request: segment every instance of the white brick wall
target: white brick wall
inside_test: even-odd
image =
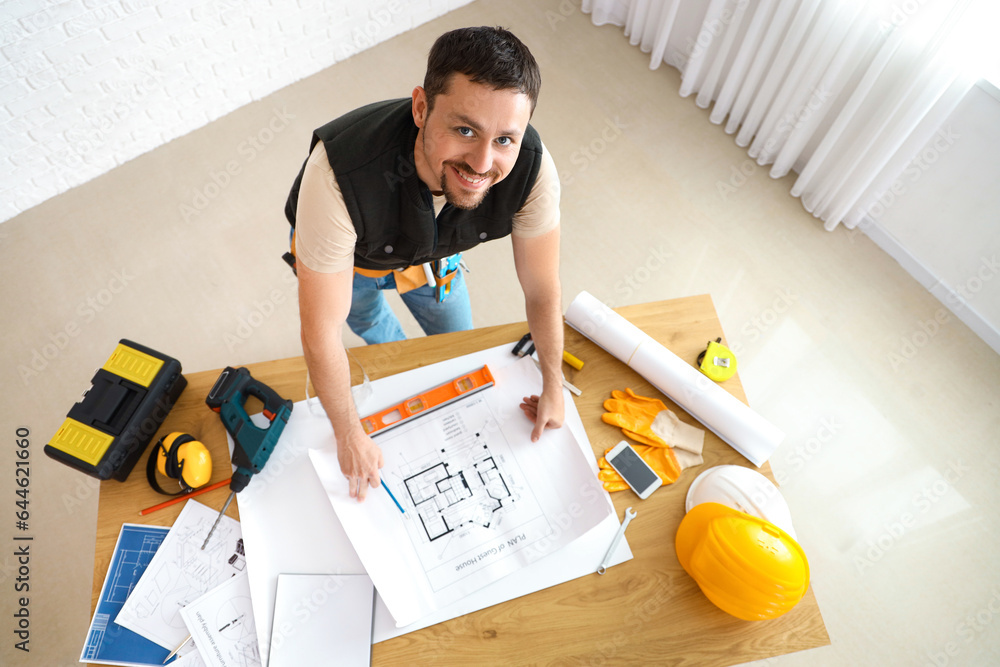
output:
[[[0,222],[251,102],[359,52],[468,3],[473,0],[0,0]]]

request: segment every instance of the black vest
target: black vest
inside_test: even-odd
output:
[[[414,147],[418,130],[412,119],[411,100],[406,98],[367,105],[351,112],[314,131],[310,151],[322,141],[357,234],[354,262],[356,266],[368,269],[398,269],[446,257],[511,233],[513,216],[524,204],[535,182],[542,158],[542,145],[537,132],[529,125],[523,138],[518,158],[512,170],[502,182],[493,185],[480,205],[473,210],[465,210],[446,204],[435,220],[432,194],[417,175],[414,158]],[[284,211],[293,226],[304,165],[290,192]]]

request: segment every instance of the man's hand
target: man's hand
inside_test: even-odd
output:
[[[562,390],[560,386],[556,391],[543,391],[541,397],[534,395],[524,398],[519,406],[528,418],[532,420],[535,425],[532,431],[531,438],[532,442],[537,442],[545,428],[561,428],[564,418],[564,406]]]
[[[378,446],[361,428],[355,430],[351,430],[344,442],[337,441],[338,459],[341,469],[348,481],[350,497],[357,498],[359,502],[364,501],[368,487],[375,488],[381,484],[380,469],[384,464],[383,454]]]

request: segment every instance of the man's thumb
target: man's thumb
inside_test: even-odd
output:
[[[545,422],[540,419],[536,419],[534,427],[532,431],[531,438],[532,442],[537,442],[539,439],[545,427]]]

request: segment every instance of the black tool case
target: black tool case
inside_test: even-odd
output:
[[[125,481],[132,469],[174,405],[187,383],[178,360],[123,338],[106,363],[96,372],[84,397],[70,409],[63,424],[43,450],[48,456],[101,480],[113,479]]]

